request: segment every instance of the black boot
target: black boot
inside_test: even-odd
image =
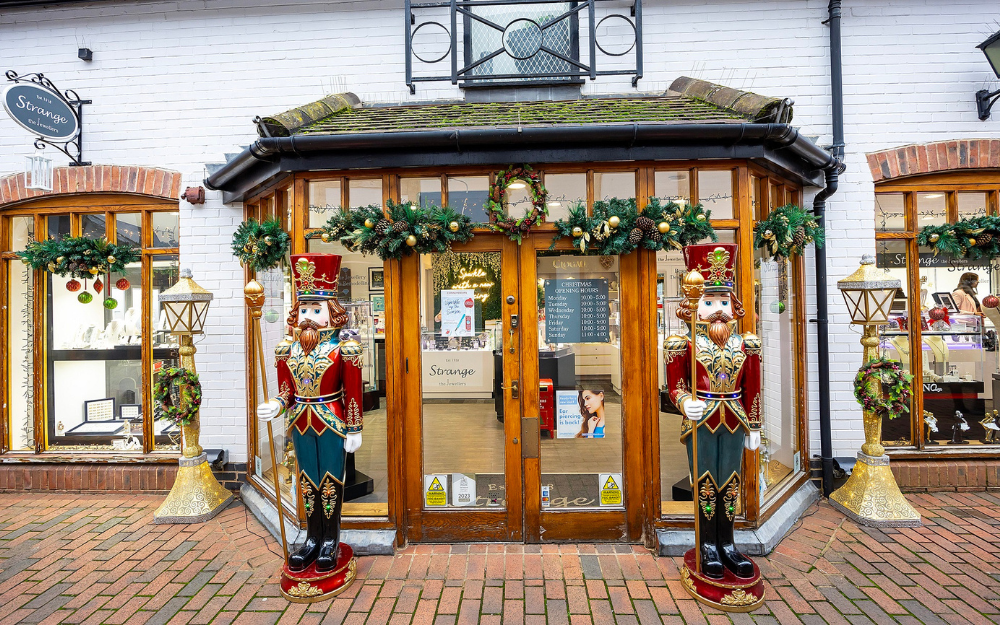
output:
[[[722,562],[735,576],[742,578],[749,578],[753,576],[754,566],[751,560],[738,551],[734,544],[734,527],[736,512],[740,499],[740,480],[739,476],[735,476],[721,489],[722,497],[722,504],[718,516],[718,543]]]
[[[333,570],[337,564],[341,515],[345,487],[328,476],[321,484],[321,503],[320,510],[323,521],[323,530],[322,541],[316,561],[318,572],[327,572]]]
[[[288,566],[291,571],[300,572],[309,567],[316,559],[319,553],[323,527],[322,521],[323,515],[316,507],[316,501],[319,493],[304,473],[300,473],[299,487],[305,510],[307,526],[305,542],[299,549],[289,555]]]
[[[698,492],[699,512],[699,547],[701,554],[701,573],[708,578],[720,579],[724,578],[724,568],[717,545],[716,534],[717,500],[717,492],[713,483],[707,477],[702,479]]]

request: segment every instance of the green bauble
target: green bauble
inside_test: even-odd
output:
[[[77,298],[79,302],[85,304],[90,303],[93,299],[93,295],[85,290],[84,292],[80,293]]]
[[[118,305],[118,301],[115,299],[110,297],[103,300],[103,305],[106,309],[111,310],[115,309]]]
[[[266,322],[270,323],[274,323],[278,321],[280,317],[279,313],[276,310],[272,309],[264,313],[264,318]]]
[[[785,306],[784,302],[780,301],[773,301],[770,305],[770,309],[772,313],[777,314],[782,314],[785,310]]]

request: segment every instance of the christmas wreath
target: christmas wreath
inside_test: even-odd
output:
[[[309,233],[311,238],[319,237],[326,242],[333,240],[342,242],[349,250],[378,255],[382,260],[397,259],[414,252],[419,254],[442,253],[450,250],[453,243],[467,242],[473,238],[472,224],[469,218],[448,207],[418,206],[407,203],[399,204],[389,200],[384,211],[380,205],[372,205],[333,215],[322,229]]]
[[[634,198],[623,199],[613,198],[606,201],[595,201],[592,216],[588,215],[585,204],[579,203],[570,208],[569,219],[555,221],[557,233],[552,242],[552,248],[560,238],[571,237],[575,246],[585,255],[591,249],[601,255],[626,255],[638,248],[656,251],[675,249],[680,250],[685,246],[707,238],[717,241],[717,237],[710,223],[710,213],[700,205],[681,205],[671,202],[662,205],[657,198],[651,198],[643,212],[639,211]]]
[[[825,238],[824,228],[818,224],[817,217],[809,210],[805,210],[791,203],[771,210],[766,219],[757,223],[754,228],[754,246],[762,250],[766,256],[772,256],[779,260],[789,258],[793,255],[801,255],[806,245],[813,243],[819,247],[823,245]]]
[[[17,254],[21,261],[36,270],[44,270],[59,276],[71,276],[65,287],[71,292],[82,291],[77,295],[78,302],[86,304],[94,300],[94,296],[87,291],[87,280],[92,279],[95,292],[99,295],[107,284],[108,291],[103,301],[104,307],[112,311],[119,303],[111,294],[111,273],[125,274],[127,265],[140,262],[141,253],[133,246],[110,244],[103,238],[98,239],[86,237],[66,237],[29,243],[26,249]],[[126,290],[131,287],[129,280],[122,276],[115,284],[115,288]],[[105,274],[105,281],[101,279],[100,274]],[[82,286],[78,278],[84,281]]]
[[[918,245],[931,247],[935,255],[941,253],[955,258],[980,259],[991,260],[1000,256],[1000,216],[979,216],[965,219],[949,224],[925,226],[917,236]]]
[[[497,172],[494,183],[490,187],[486,207],[493,230],[504,232],[511,239],[520,244],[524,236],[548,214],[546,199],[547,193],[537,172],[527,165],[512,166],[507,169]],[[504,194],[506,190],[515,179],[527,183],[532,199],[532,211],[518,219],[509,215],[505,209]]]
[[[857,400],[864,408],[880,417],[886,416],[891,419],[909,410],[911,393],[910,384],[913,376],[905,372],[898,361],[881,358],[866,363],[859,369],[854,381],[854,393]]]
[[[162,405],[161,419],[168,419],[180,425],[188,425],[199,410],[202,399],[202,388],[198,376],[195,372],[182,368],[175,367],[165,369],[157,376],[154,386],[154,399]],[[174,384],[179,385],[179,405],[175,405],[170,390]]]
[[[232,249],[234,256],[244,265],[255,271],[262,271],[276,267],[288,252],[290,244],[290,238],[277,219],[271,219],[261,223],[254,219],[250,219],[240,224],[233,236]]]

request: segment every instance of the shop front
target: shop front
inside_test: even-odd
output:
[[[791,135],[714,150],[711,136],[727,124],[705,128],[697,149],[689,146],[676,125],[663,130],[668,139],[643,141],[633,123],[627,126],[632,148],[621,147],[620,128],[595,119],[583,129],[591,138],[524,138],[539,128],[503,128],[523,135],[516,149],[499,144],[467,148],[443,147],[424,131],[409,148],[386,149],[386,142],[403,142],[410,133],[289,132],[299,154],[285,156],[264,138],[251,151],[273,150],[260,160],[248,151],[211,176],[207,183],[244,202],[246,218],[278,217],[291,236],[291,253],[326,252],[344,256],[337,292],[351,316],[349,327],[364,345],[365,411],[364,443],[349,463],[344,528],[394,530],[398,541],[601,541],[657,543],[657,534],[692,527],[691,492],[684,448],[678,440],[682,417],[669,401],[662,345],[665,336],[684,329],[675,315],[684,265],[680,251],[600,255],[558,236],[555,223],[579,203],[592,212],[596,202],[635,197],[640,210],[652,199],[703,206],[720,242],[739,243],[737,293],[748,312],[740,331],[757,333],[763,341],[763,443],[759,452],[744,454],[746,485],[738,513],[741,528],[760,527],[807,484],[804,372],[805,335],[804,271],[801,257],[778,261],[753,250],[753,225],[774,207],[803,202],[803,188],[816,185],[821,164],[794,147]],[[473,239],[441,253],[403,255],[383,262],[324,239],[322,228],[331,215],[372,205],[448,206],[478,222],[488,222],[487,198],[499,172],[513,163],[532,165],[545,188],[548,217],[516,241],[487,227],[477,228]],[[292,288],[287,266],[256,275],[267,291],[262,334],[266,347],[283,337]],[[273,472],[267,435],[250,412],[251,484],[273,502]],[[289,442],[277,435],[278,470],[286,516],[301,518],[290,470],[295,465]],[[434,107],[370,108],[357,105],[345,112],[358,124],[432,114]],[[503,189],[506,214],[519,215],[532,209],[531,190],[516,182]],[[262,380],[250,373],[248,406],[262,402]],[[644,105],[663,108],[694,101],[676,96]],[[733,115],[745,136],[757,125]],[[311,127],[346,123],[335,114]],[[302,149],[309,141],[330,142],[310,153]],[[274,358],[265,347],[265,367],[270,372]],[[279,391],[270,374],[268,397]],[[334,150],[336,141],[352,149]]]

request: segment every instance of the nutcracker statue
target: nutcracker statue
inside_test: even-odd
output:
[[[278,396],[260,405],[257,410],[259,418],[267,420],[285,415],[284,425],[290,433],[298,466],[297,493],[306,518],[306,538],[298,550],[288,555],[281,577],[281,593],[294,602],[322,601],[345,590],[355,578],[356,563],[351,547],[339,541],[341,513],[343,503],[346,454],[355,452],[362,443],[362,345],[345,334],[341,340],[341,329],[347,321],[347,314],[337,301],[336,292],[342,257],[329,254],[305,254],[291,256],[295,296],[288,322],[293,335],[276,346]]]
[[[734,293],[737,244],[698,244],[683,248],[688,271],[683,284],[685,298],[676,315],[691,325],[688,336],[670,335],[663,344],[670,398],[684,416],[680,437],[687,449],[695,508],[695,548],[686,552],[681,573],[685,589],[702,603],[727,611],[751,611],[763,604],[764,590],[758,566],[734,547],[734,528],[744,482],[741,475],[743,449],[755,450],[759,447],[761,419],[760,388],[761,339],[751,333],[735,334],[736,321],[745,313]]]

